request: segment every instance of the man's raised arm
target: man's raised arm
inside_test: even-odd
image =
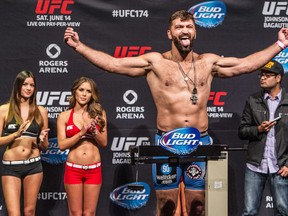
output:
[[[80,41],[78,33],[72,28],[68,27],[65,31],[64,36],[64,40],[67,45],[71,47],[80,54],[93,64],[98,67],[108,72],[126,75],[129,76],[143,76],[151,70],[151,65],[148,60],[144,55],[137,57],[115,58],[112,56],[101,51],[92,48],[86,45]],[[150,55],[145,55],[148,56]]]
[[[243,58],[225,57],[218,58],[213,69],[213,73],[217,76],[222,77],[230,77],[239,75],[245,73],[249,73],[254,71],[258,69],[264,65],[282,50],[288,47],[288,28],[282,28],[278,33],[278,41],[274,43],[268,47],[260,51],[247,56]]]

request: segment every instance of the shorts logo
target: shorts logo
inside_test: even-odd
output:
[[[184,128],[179,128],[169,131],[163,135],[160,139],[159,144],[165,149],[175,154],[180,155],[186,155],[191,153],[197,149],[199,143],[200,137],[200,132],[195,128],[190,127],[186,127]]]
[[[168,164],[163,164],[161,167],[161,172],[166,175],[170,174],[172,170],[171,166],[170,168]]]
[[[202,174],[202,170],[198,165],[194,164],[191,165],[187,168],[186,173],[189,178],[195,180],[193,179],[198,179],[200,178]]]

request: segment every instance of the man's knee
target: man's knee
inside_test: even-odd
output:
[[[195,216],[200,216],[204,215],[205,209],[204,203],[199,200],[194,200],[191,204],[190,212],[189,215],[192,216],[192,215]]]
[[[160,210],[160,216],[173,216],[176,209],[176,205],[175,204],[172,200],[168,200]]]

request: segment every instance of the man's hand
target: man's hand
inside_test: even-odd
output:
[[[278,33],[278,40],[282,42],[287,48],[288,44],[288,28],[282,28]]]
[[[264,133],[262,132],[268,133],[272,127],[276,124],[276,121],[264,121],[261,123],[262,124],[258,126],[258,132],[260,133]]]
[[[278,172],[278,174],[282,176],[283,177],[287,177],[288,175],[288,167],[284,166],[282,167],[281,168]]]
[[[65,43],[69,45],[71,47],[75,49],[76,49],[77,45],[78,47],[80,43],[79,37],[77,32],[75,32],[73,28],[69,27],[67,27],[64,34],[64,39]]]

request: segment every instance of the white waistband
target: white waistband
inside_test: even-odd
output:
[[[26,160],[18,160],[10,161],[2,160],[2,163],[5,165],[13,165],[28,164],[33,163],[41,160],[41,157],[39,156],[40,157],[30,158]]]
[[[75,164],[70,162],[66,162],[66,164],[67,166],[81,169],[86,170],[91,169],[95,169],[101,166],[101,162],[97,162],[96,164],[90,165],[83,165]]]

